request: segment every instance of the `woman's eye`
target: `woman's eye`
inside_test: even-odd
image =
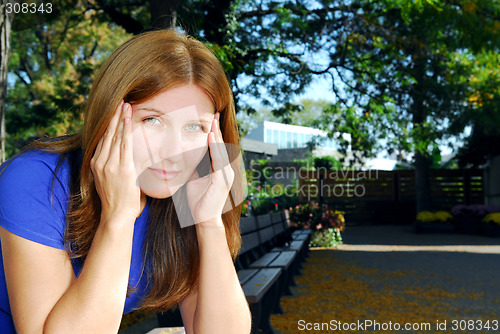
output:
[[[202,125],[200,124],[190,124],[186,127],[188,130],[195,131],[203,131],[204,129]]]
[[[158,125],[160,124],[159,120],[153,117],[150,117],[143,119],[143,122],[150,125]]]

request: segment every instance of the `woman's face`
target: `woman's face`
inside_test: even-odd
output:
[[[207,137],[214,117],[214,106],[208,95],[200,87],[193,85],[187,85],[165,91],[144,102],[132,105],[133,145],[133,158],[138,176],[138,184],[143,194],[155,198],[166,198],[171,196],[192,177],[197,166],[207,151],[208,147]]]

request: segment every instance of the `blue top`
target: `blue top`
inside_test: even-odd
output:
[[[51,189],[53,177],[59,157],[59,154],[37,151],[29,151],[15,159],[0,174],[0,226],[13,233],[26,239],[54,248],[64,249],[64,234],[69,196],[70,169],[67,161],[63,162],[57,174],[53,184],[53,196],[51,204]],[[143,263],[143,246],[147,231],[147,214],[148,204],[141,215],[135,222],[131,263],[129,278],[129,286],[138,288],[128,294],[125,305],[124,313],[128,313],[138,307],[146,294],[146,274],[141,275]],[[6,285],[2,255],[0,246],[0,333],[7,334],[15,334]],[[83,267],[79,261],[72,261],[75,274],[77,278]]]

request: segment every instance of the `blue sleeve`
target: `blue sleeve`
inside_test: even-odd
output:
[[[35,242],[64,250],[64,234],[68,201],[69,168],[65,160],[53,182],[53,178],[59,156],[55,154],[37,151],[32,151],[23,154],[12,161],[0,174],[0,226],[14,234]],[[53,193],[50,192],[53,184]]]

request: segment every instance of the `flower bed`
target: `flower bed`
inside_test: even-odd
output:
[[[422,211],[417,214],[415,222],[415,231],[418,233],[424,233],[428,232],[431,233],[435,232],[440,233],[454,233],[453,216],[449,212],[445,211],[429,212],[431,211]]]
[[[487,236],[496,237],[500,237],[500,212],[495,212],[497,213],[490,213],[485,216],[482,221],[484,223],[483,228],[483,234]]]
[[[313,247],[336,247],[342,243],[342,238],[341,233],[345,228],[345,221],[344,212],[332,208],[325,204],[320,206],[317,202],[310,202],[312,203],[298,205],[289,208],[290,220],[294,228],[299,229],[311,229],[312,231],[310,246]]]
[[[460,204],[455,206],[450,210],[454,218],[455,229],[458,233],[467,234],[483,234],[483,230],[485,226],[483,223],[483,219],[487,215],[491,213],[500,211],[500,207],[479,204],[469,205]]]

